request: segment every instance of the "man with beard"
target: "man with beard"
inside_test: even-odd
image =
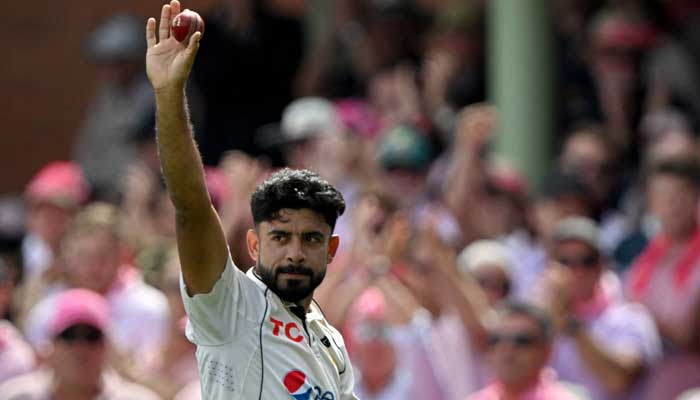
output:
[[[156,93],[158,144],[163,173],[176,211],[178,249],[182,268],[182,295],[188,316],[187,337],[196,344],[203,399],[307,399],[330,400],[356,399],[353,393],[353,375],[341,335],[326,321],[317,305],[312,304],[313,291],[324,278],[327,263],[333,260],[340,239],[332,234],[335,223],[346,207],[342,195],[328,183],[310,171],[281,170],[257,187],[250,201],[255,227],[246,233],[248,250],[256,265],[243,274],[232,262],[218,216],[212,206],[206,187],[202,164],[189,124],[184,89],[202,34],[196,32],[185,45],[169,36],[171,19],[180,12],[180,3],[175,0],[163,6],[157,40],[155,19],[149,19],[147,25],[147,73]]]

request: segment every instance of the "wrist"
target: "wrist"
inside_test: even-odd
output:
[[[185,83],[183,82],[181,83],[174,83],[165,85],[158,87],[154,87],[154,91],[156,98],[161,97],[167,97],[175,95],[184,95],[185,89]]]

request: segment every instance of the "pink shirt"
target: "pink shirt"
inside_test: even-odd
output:
[[[0,320],[0,383],[14,376],[22,374],[31,371],[35,365],[35,360],[34,353],[30,346],[25,342],[20,333],[9,321],[4,320]]]
[[[556,379],[556,375],[551,371],[546,371],[541,374],[539,381],[525,393],[518,397],[518,400],[576,400],[579,398],[574,395],[560,383]],[[467,400],[500,400],[504,398],[504,386],[498,381],[488,386],[482,390],[467,397]]]

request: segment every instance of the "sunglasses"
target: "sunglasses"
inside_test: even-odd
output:
[[[104,336],[102,331],[94,327],[87,325],[76,325],[66,329],[56,336],[61,341],[68,343],[82,342],[92,344],[97,344],[103,341]]]
[[[480,287],[486,290],[491,290],[498,291],[502,293],[508,293],[510,285],[508,281],[502,279],[494,278],[482,277],[476,276],[475,279]]]
[[[508,335],[504,334],[494,334],[490,335],[489,340],[489,344],[492,348],[500,344],[511,343],[514,347],[519,348],[527,348],[539,343],[540,339],[538,336],[528,333],[521,332]]]
[[[579,257],[565,257],[563,256],[557,257],[557,261],[563,265],[569,267],[581,266],[587,269],[593,269],[597,267],[599,263],[599,256],[594,254],[590,254]]]

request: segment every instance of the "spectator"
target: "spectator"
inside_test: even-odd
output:
[[[14,284],[10,276],[10,271],[0,257],[0,383],[14,376],[31,371],[34,367],[35,362],[34,358],[34,354],[31,348],[24,340],[21,333],[17,330],[11,322],[3,317],[8,313],[11,304]]]
[[[70,162],[52,162],[43,167],[31,180],[25,190],[25,197],[29,206],[29,211],[27,221],[27,233],[22,242],[22,248],[24,271],[24,279],[29,279],[40,275],[51,268],[59,250],[60,244],[70,224],[74,214],[89,195],[89,189],[80,166]]]
[[[255,141],[255,132],[259,127],[279,120],[285,106],[293,100],[293,84],[304,55],[304,33],[301,18],[305,5],[299,2],[294,5],[302,4],[300,9],[290,10],[282,2],[243,0],[221,0],[210,15],[205,15],[207,40],[202,41],[196,64],[192,72],[192,82],[201,95],[205,111],[203,116],[201,129],[196,129],[199,146],[205,165],[217,165],[225,151],[235,149],[257,156],[265,153]],[[274,157],[280,156],[266,152]]]
[[[157,399],[157,395],[142,387],[125,381],[107,366],[108,344],[107,327],[109,323],[109,314],[107,302],[99,295],[86,289],[77,289],[64,292],[56,298],[55,306],[48,315],[48,333],[52,344],[46,355],[47,365],[33,372],[13,378],[0,384],[0,398],[10,400],[75,399],[86,398],[144,400]]]
[[[553,233],[549,257],[550,263],[543,277],[542,298],[552,315],[556,335],[552,364],[561,379],[584,386],[591,394],[592,399],[638,399],[643,393],[645,375],[660,355],[660,341],[652,318],[643,306],[621,300],[618,278],[605,268],[605,259],[600,249],[598,227],[592,220],[580,217],[563,219],[556,227]]]
[[[502,399],[525,400],[571,400],[580,398],[561,382],[557,381],[556,375],[546,367],[552,351],[553,334],[550,322],[546,315],[541,311],[525,304],[508,302],[500,306],[491,326],[489,358],[495,377],[495,381],[482,390],[468,397],[468,400],[495,400]]]
[[[419,331],[411,324],[394,325],[389,321],[396,317],[390,315],[401,311],[392,306],[390,301],[385,300],[384,289],[377,287],[370,287],[357,298],[349,310],[350,317],[348,339],[352,345],[349,352],[357,371],[355,390],[358,398],[370,400],[399,400],[438,399],[441,395],[438,385],[430,370],[426,368],[427,362],[426,355],[420,341]],[[383,284],[382,288],[392,287]]]
[[[109,332],[117,349],[143,361],[153,356],[165,339],[169,319],[168,304],[164,295],[159,291],[145,284],[133,266],[124,262],[118,213],[115,207],[104,203],[93,203],[78,214],[63,242],[61,255],[64,263],[63,279],[45,289],[46,296],[31,309],[25,325],[25,333],[34,346],[39,346],[49,339],[47,321],[57,299],[56,293],[62,292],[69,288],[86,288],[104,295],[113,317]]]
[[[475,281],[484,292],[488,303],[493,307],[499,302],[507,298],[510,293],[512,284],[511,268],[512,260],[507,248],[502,244],[496,241],[484,240],[474,242],[465,248],[460,254],[458,260],[458,265],[461,273],[468,276]]]
[[[93,188],[93,197],[102,200],[117,201],[119,182],[126,167],[134,161],[137,155],[137,147],[134,139],[144,123],[152,118],[154,97],[146,79],[143,56],[146,48],[144,39],[145,35],[144,25],[139,18],[126,14],[118,14],[110,17],[96,28],[88,37],[85,44],[86,55],[98,68],[99,84],[95,95],[86,111],[74,150],[74,157],[84,170],[87,178]]]
[[[671,398],[697,384],[697,377],[700,373],[700,359],[697,355],[700,322],[697,311],[700,304],[700,269],[697,262],[700,257],[700,236],[697,209],[700,198],[700,169],[696,159],[663,159],[652,166],[647,178],[647,192],[649,208],[660,224],[661,229],[633,264],[624,285],[630,298],[645,305],[653,315],[664,343],[665,359],[656,368],[651,389],[656,398]]]

